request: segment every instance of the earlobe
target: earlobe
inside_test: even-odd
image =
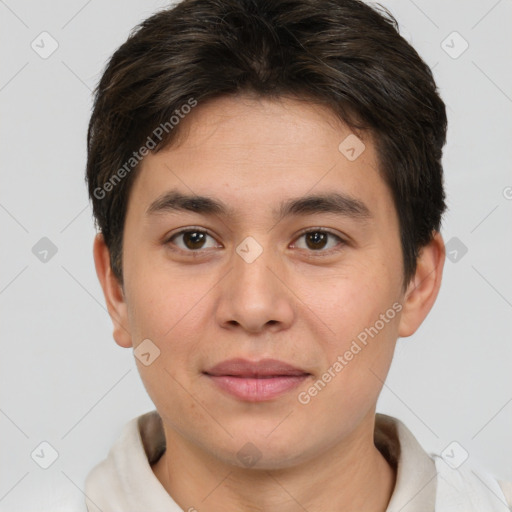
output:
[[[113,323],[113,336],[117,344],[122,347],[128,348],[132,346],[132,341],[130,333],[128,329],[128,322],[127,307],[123,290],[121,285],[112,270],[110,263],[110,252],[105,243],[102,233],[98,233],[94,238],[93,252],[96,271],[99,280],[104,294],[108,312]]]
[[[403,300],[403,308],[400,320],[399,329],[399,337],[405,337],[412,335],[419,327],[430,311],[436,299],[441,285],[443,269],[445,260],[445,249],[443,240],[440,233],[437,231],[432,240],[427,245],[422,248],[417,261],[417,266],[415,274],[411,280]]]

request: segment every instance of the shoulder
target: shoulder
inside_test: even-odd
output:
[[[375,444],[391,464],[397,461],[397,483],[387,510],[434,510],[438,512],[505,512],[512,509],[512,482],[501,481],[485,469],[477,459],[470,459],[457,451],[456,445],[440,454],[426,452],[409,429],[399,419],[378,413],[376,417]]]
[[[436,511],[443,512],[453,510],[460,510],[494,512],[503,512],[512,506],[512,483],[500,481],[475,461],[472,465],[467,462],[455,468],[451,461],[440,455],[432,454],[438,476],[437,480]]]
[[[498,480],[498,482],[503,493],[506,499],[507,505],[512,508],[512,482],[502,481],[503,480]]]

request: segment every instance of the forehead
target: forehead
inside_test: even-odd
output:
[[[393,209],[391,195],[378,170],[378,162],[372,138],[368,132],[357,136],[327,108],[307,101],[281,98],[274,100],[230,96],[216,99],[200,104],[182,119],[178,127],[178,137],[167,147],[156,153],[151,153],[143,159],[132,189],[132,196],[136,196],[137,209],[147,211],[166,191],[175,190],[188,195],[213,196],[230,208],[231,212],[242,214],[250,209],[253,215],[266,209],[274,215],[286,197],[297,197],[315,194],[340,193],[368,206],[369,211]]]

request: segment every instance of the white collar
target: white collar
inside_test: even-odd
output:
[[[153,410],[131,420],[125,425],[119,438],[113,445],[105,459],[95,466],[87,476],[85,487],[86,502],[89,512],[116,510],[116,512],[130,512],[144,510],[155,512],[183,512],[167,492],[153,472],[151,464],[156,462],[165,449],[165,439],[161,419],[157,411]],[[395,488],[386,512],[433,512],[436,492],[436,471],[434,461],[423,449],[413,435],[400,420],[383,414],[376,414],[375,444],[391,464],[397,466],[397,478]]]

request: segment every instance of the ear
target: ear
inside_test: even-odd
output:
[[[94,238],[93,252],[96,271],[99,280],[104,294],[108,312],[113,322],[113,336],[117,344],[123,347],[128,348],[132,346],[132,341],[130,333],[128,329],[129,324],[128,320],[127,309],[123,288],[114,274],[111,268],[110,261],[110,251],[106,245],[102,234],[98,233]]]
[[[399,337],[407,337],[413,334],[419,327],[430,311],[437,297],[441,284],[443,270],[445,259],[445,249],[444,242],[439,232],[436,232],[432,240],[425,246],[421,250],[417,262],[417,268],[415,274],[409,284],[403,300],[403,308],[400,320],[399,329]]]

